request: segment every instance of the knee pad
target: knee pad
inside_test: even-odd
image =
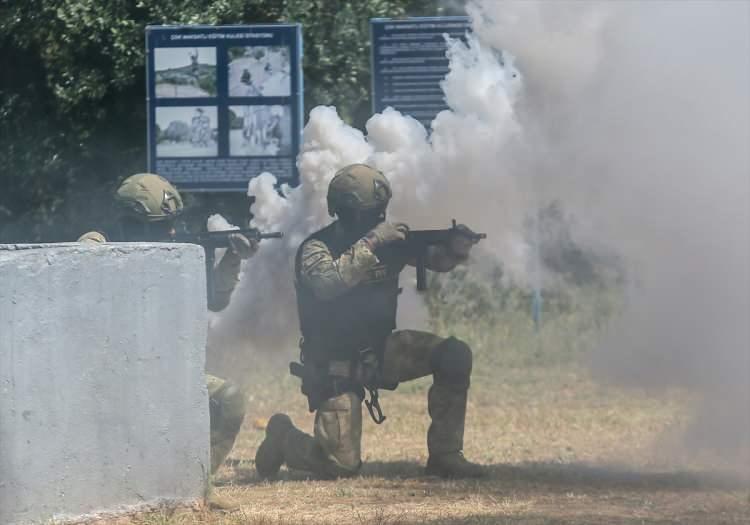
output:
[[[431,365],[433,373],[437,382],[459,386],[468,388],[469,384],[472,367],[472,353],[470,348],[465,342],[453,337],[448,337],[433,350],[431,357]]]
[[[210,398],[210,409],[211,426],[212,430],[223,430],[236,433],[239,429],[244,418],[245,412],[245,397],[243,392],[233,383],[226,381],[222,387]]]

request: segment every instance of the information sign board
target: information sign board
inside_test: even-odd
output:
[[[373,112],[379,113],[389,106],[418,120],[427,127],[438,113],[447,108],[440,83],[449,71],[446,55],[445,33],[453,38],[463,38],[470,29],[469,17],[451,16],[447,17],[428,17],[397,19],[371,19],[371,59]]]
[[[238,26],[149,26],[146,30],[147,63],[148,169],[165,177],[184,191],[245,191],[251,178],[265,171],[272,172],[280,181],[295,184],[297,179],[295,160],[300,144],[303,106],[301,61],[302,53],[301,27],[298,23]]]

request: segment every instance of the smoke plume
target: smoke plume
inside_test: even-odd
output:
[[[485,3],[471,6],[476,30],[484,42],[515,53],[527,86],[520,119],[535,158],[531,162],[539,199],[557,198],[585,222],[577,233],[580,239],[610,244],[626,259],[633,281],[627,295],[627,311],[614,322],[593,360],[601,376],[634,385],[687,387],[702,392],[704,405],[690,437],[728,452],[750,443],[750,157],[750,6],[746,3],[715,2],[541,3]]]
[[[344,124],[332,107],[317,107],[311,112],[298,161],[301,186],[276,192],[273,175],[265,174],[253,180],[248,191],[256,197],[255,224],[263,229],[286,231],[283,242],[268,242],[248,265],[230,310],[214,323],[211,346],[242,358],[229,366],[237,372],[250,355],[288,353],[298,338],[292,267],[295,249],[305,236],[328,221],[325,202],[326,185],[336,170],[352,162],[368,162],[385,172],[395,188],[390,215],[415,227],[443,227],[453,217],[491,235],[484,248],[502,261],[509,279],[521,286],[533,283],[533,251],[523,225],[538,207],[555,200],[576,218],[575,241],[584,246],[607,246],[623,257],[629,277],[626,311],[613,322],[593,359],[600,377],[636,386],[680,386],[702,393],[705,407],[696,420],[695,438],[729,451],[750,441],[750,177],[750,63],[750,5],[743,2],[496,2],[487,0],[469,3],[475,34],[465,43],[449,43],[450,73],[442,83],[449,109],[436,117],[430,134],[416,121],[390,109],[369,119],[365,134]]]
[[[511,171],[501,167],[511,162],[506,153],[521,134],[512,108],[521,88],[520,77],[509,56],[505,61],[499,52],[484,46],[475,38],[466,44],[459,42],[450,43],[451,71],[443,83],[451,110],[441,113],[434,122],[431,137],[418,121],[391,109],[371,117],[366,126],[367,135],[345,124],[333,107],[319,107],[312,110],[303,134],[302,150],[297,161],[301,182],[300,187],[275,189],[276,179],[270,174],[263,174],[251,181],[248,192],[255,197],[253,225],[265,230],[280,230],[286,232],[283,242],[268,242],[246,267],[234,301],[227,312],[214,321],[209,354],[220,355],[210,366],[222,367],[227,373],[241,375],[251,361],[247,352],[288,356],[299,336],[293,282],[293,262],[296,249],[305,237],[331,220],[327,213],[326,196],[328,183],[337,170],[351,163],[366,162],[382,170],[393,185],[394,198],[388,212],[392,218],[408,222],[413,227],[448,227],[454,217],[480,231],[491,230],[494,241],[490,246],[494,253],[521,278],[525,270],[528,249],[522,233],[524,214],[528,206],[524,188],[513,180]],[[401,308],[412,322],[424,317],[419,311]],[[412,287],[407,287],[402,302],[418,305],[417,299],[408,295]]]

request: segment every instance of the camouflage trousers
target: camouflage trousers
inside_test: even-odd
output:
[[[243,421],[245,413],[245,396],[238,387],[229,381],[207,374],[207,385],[209,396],[210,418],[210,446],[211,474],[215,473],[224,461],[232,448]]]
[[[465,343],[452,337],[446,339],[427,332],[406,330],[395,332],[387,339],[382,372],[383,384],[395,384],[431,375],[435,378],[428,394],[428,410],[432,421],[427,436],[428,451],[432,456],[462,451],[467,397],[472,363],[471,351]],[[285,462],[289,468],[311,471],[322,477],[338,477],[355,475],[361,467],[362,401],[356,393],[347,392],[325,401],[316,412],[312,436],[294,428],[286,434],[283,445]]]

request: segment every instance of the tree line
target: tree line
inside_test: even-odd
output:
[[[75,239],[80,233],[96,226],[109,212],[113,190],[122,178],[146,169],[145,26],[152,24],[238,24],[295,22],[302,23],[305,53],[303,61],[305,112],[320,104],[335,105],[346,122],[361,128],[370,114],[369,18],[460,14],[460,7],[442,7],[432,0],[12,0],[0,4],[0,215],[0,242],[49,242]],[[238,194],[205,196],[189,195],[195,221],[202,221],[210,207],[225,214],[238,223],[247,212],[247,197]]]

